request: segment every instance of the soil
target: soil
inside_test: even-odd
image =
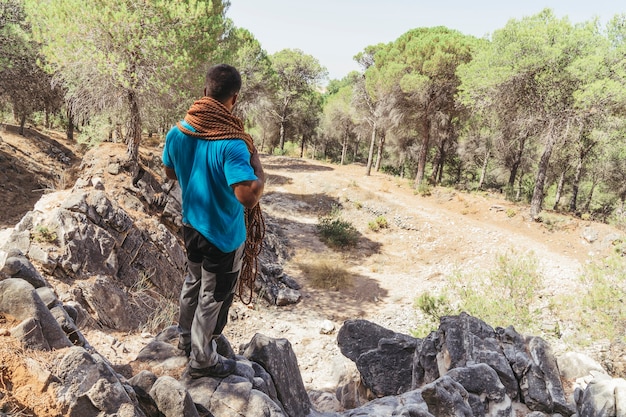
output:
[[[248,342],[256,332],[289,340],[296,355],[306,387],[310,390],[333,390],[343,376],[353,371],[355,366],[340,353],[336,341],[337,332],[346,319],[367,319],[395,331],[409,334],[423,318],[413,306],[416,297],[426,292],[437,294],[455,271],[480,274],[493,268],[499,254],[534,254],[544,279],[543,297],[548,300],[556,294],[575,291],[582,266],[604,256],[611,250],[610,237],[623,233],[607,225],[549,212],[550,224],[530,221],[527,207],[508,202],[497,192],[467,193],[437,186],[428,197],[417,195],[408,180],[373,171],[368,177],[363,165],[340,166],[314,160],[264,155],[262,159],[268,179],[261,204],[268,222],[277,225],[290,256],[283,270],[301,285],[302,300],[293,306],[272,307],[259,297],[251,305],[235,302],[225,334],[235,348]],[[54,132],[44,135],[30,129],[23,138],[10,127],[0,130],[0,229],[14,226],[45,191],[72,186],[82,149]],[[134,360],[140,349],[151,340],[152,335],[118,334],[86,329],[84,333],[91,344],[113,363],[122,366]],[[320,217],[337,211],[359,231],[358,243],[347,250],[331,249],[318,238],[317,225]],[[336,274],[349,276],[351,283],[341,288],[316,288],[304,272],[305,265],[331,264]],[[381,216],[387,220],[388,227],[373,231],[369,224]],[[159,146],[145,150],[153,157],[160,154]]]

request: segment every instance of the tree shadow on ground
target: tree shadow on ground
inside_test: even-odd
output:
[[[279,157],[267,155],[263,157],[263,168],[269,170],[281,170],[296,171],[300,172],[305,171],[333,171],[334,168],[323,165],[313,163],[313,162],[301,159],[281,156]]]
[[[278,175],[272,174],[268,174],[270,175],[266,175],[266,184],[269,185],[269,184],[274,185],[285,185],[290,184],[293,182],[292,178],[285,176]]]
[[[54,158],[60,158],[65,157],[69,158],[68,164],[74,164],[80,161],[81,157],[75,154],[74,151],[47,135],[30,128],[25,128],[23,138],[29,141],[31,145],[37,147],[40,151],[45,153]],[[2,124],[1,127],[8,132],[19,136],[19,127],[17,126],[6,124]]]
[[[31,172],[27,163],[25,163],[12,155],[0,150],[0,205],[3,209],[0,215],[0,229],[15,226],[28,211],[32,210],[36,202],[40,199],[44,192],[45,184],[42,184],[41,177]]]

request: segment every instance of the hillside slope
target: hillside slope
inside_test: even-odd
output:
[[[365,177],[365,168],[357,165],[341,166],[310,160],[264,155],[262,161],[269,178],[262,204],[266,217],[280,227],[290,258],[283,269],[302,286],[303,299],[297,305],[282,307],[270,306],[259,297],[249,307],[236,301],[225,333],[234,346],[248,342],[257,331],[271,337],[287,338],[293,346],[308,389],[330,389],[336,386],[340,378],[353,369],[353,364],[341,355],[336,345],[336,331],[344,320],[352,318],[367,319],[398,332],[409,333],[422,318],[413,307],[414,299],[425,292],[436,293],[447,284],[448,277],[456,271],[481,274],[491,269],[500,254],[535,254],[544,278],[543,296],[547,301],[556,294],[575,291],[582,265],[607,254],[611,249],[610,240],[621,233],[606,225],[555,215],[558,225],[549,228],[544,224],[528,221],[527,208],[510,204],[498,195],[464,193],[438,187],[428,198],[414,194],[409,181],[378,173]],[[80,155],[78,148],[58,135],[51,139],[32,131],[24,138],[7,129],[0,131],[0,171],[4,190],[0,220],[0,229],[13,226],[32,206],[49,180],[54,188],[71,187],[71,171],[77,168]],[[135,334],[116,334],[94,329],[85,329],[85,336],[96,349],[115,364],[128,365],[149,339]],[[332,250],[320,241],[316,231],[319,216],[337,212],[357,229],[360,238],[354,248],[344,251]],[[308,266],[323,265],[325,261],[337,268],[333,273],[346,272],[352,284],[342,288],[315,288],[305,272]],[[368,225],[382,215],[390,226],[374,232]],[[150,148],[149,153],[157,156],[159,148]],[[51,149],[61,149],[65,158]]]

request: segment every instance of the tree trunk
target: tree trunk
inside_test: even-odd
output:
[[[424,178],[425,169],[429,147],[431,122],[429,118],[425,117],[423,120],[421,127],[422,132],[422,145],[419,152],[418,157],[418,166],[417,173],[415,179],[415,187],[417,188],[422,182]]]
[[[479,182],[477,187],[479,190],[482,189],[486,175],[486,173],[490,156],[490,151],[491,150],[487,149],[485,155],[481,171]]]
[[[521,163],[525,145],[526,138],[522,138],[519,142],[519,147],[514,159],[511,169],[508,184],[510,189],[514,189],[515,180]]]
[[[360,134],[357,135],[356,143],[354,144],[353,161],[357,161],[358,157],[358,151],[361,138]]]
[[[133,92],[128,92],[128,99],[130,118],[128,122],[125,140],[127,145],[127,157],[130,162],[138,162],[138,152],[141,140],[141,136],[142,124],[136,94]]]
[[[549,165],[551,154],[556,141],[556,136],[551,130],[543,153],[539,162],[537,175],[535,181],[535,185],[530,207],[530,215],[533,220],[536,220],[542,208],[544,196],[544,191],[545,181]]]
[[[376,138],[376,123],[373,123],[372,128],[372,133],[370,143],[368,158],[366,169],[366,176],[369,176],[371,173],[372,164],[373,160],[373,155]]]
[[[300,158],[303,158],[304,154],[305,145],[306,139],[306,137],[303,133],[302,137],[300,153]]]
[[[596,182],[595,178],[593,182],[584,206],[584,211],[587,213],[589,213],[592,200],[596,185],[597,185],[597,180]]]
[[[580,189],[580,182],[582,178],[582,173],[584,162],[585,152],[581,151],[578,159],[574,175],[572,186],[572,195],[569,206],[569,211],[574,212],[577,210],[577,200]]]
[[[558,183],[555,198],[555,202],[553,208],[553,210],[557,210],[562,194],[563,188],[564,188],[565,176],[565,170],[561,172]]]
[[[20,121],[19,134],[22,136],[26,135],[25,134],[25,129],[26,115],[25,113],[20,117]]]
[[[347,131],[344,135],[342,142],[342,149],[340,165],[344,165],[346,155],[347,151],[348,139],[348,135]]]
[[[284,118],[281,118],[280,124],[280,128],[279,145],[281,151],[285,150],[284,149],[285,139],[285,122]]]
[[[377,157],[375,167],[375,172],[379,172],[383,155],[384,146],[386,138],[386,137],[385,133],[381,133],[379,141],[378,144]]]

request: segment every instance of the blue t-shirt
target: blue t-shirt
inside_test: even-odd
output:
[[[243,205],[238,201],[231,186],[236,183],[258,179],[250,163],[250,152],[243,140],[208,140],[185,135],[175,125],[167,134],[162,158],[164,165],[175,170],[182,192],[183,223],[191,226],[199,232],[210,242],[223,252],[228,253],[238,248],[246,240],[246,230]],[[195,130],[183,120],[182,125],[189,130]]]

